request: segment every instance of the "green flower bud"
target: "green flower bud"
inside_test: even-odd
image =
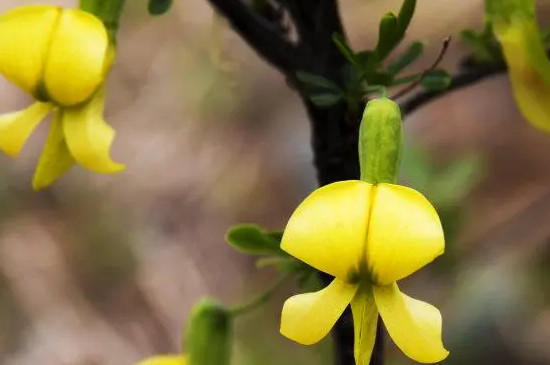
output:
[[[190,321],[187,330],[186,336],[189,365],[229,365],[230,363],[232,337],[231,320],[229,312],[224,308],[212,300],[205,299],[199,302],[192,311]]]
[[[402,122],[400,109],[398,104],[387,98],[381,98],[379,99],[374,99],[368,102],[364,112],[360,128],[359,139],[359,155],[361,174],[361,180],[372,184],[383,183],[396,183],[397,174],[400,160],[402,140]]]

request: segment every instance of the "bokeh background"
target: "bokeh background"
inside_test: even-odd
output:
[[[273,230],[281,230],[295,206],[315,187],[307,117],[297,97],[287,86],[283,77],[258,58],[212,11],[205,0],[176,1],[171,12],[157,19],[146,15],[146,0],[130,0],[122,20],[117,63],[109,79],[107,120],[118,131],[113,152],[116,159],[127,164],[127,170],[115,176],[98,176],[77,167],[54,186],[37,194],[31,191],[30,180],[48,129],[44,122],[15,161],[0,155],[0,365],[129,365],[146,356],[181,350],[181,334],[191,306],[202,296],[213,297],[226,304],[237,304],[275,282],[277,273],[269,268],[257,270],[253,258],[238,254],[223,241],[227,228],[238,222],[252,222]],[[522,119],[514,105],[506,76],[497,76],[471,87],[448,94],[406,118],[407,146],[403,161],[402,181],[426,194],[439,208],[447,233],[447,254],[402,283],[403,290],[414,297],[432,302],[443,311],[445,343],[451,354],[444,364],[550,364],[550,138],[535,131]],[[331,364],[331,339],[312,347],[299,346],[277,334],[281,302],[299,289],[289,283],[266,305],[236,322],[234,365]],[[407,38],[425,41],[427,50],[417,70],[433,62],[443,38],[467,27],[479,28],[482,20],[482,0],[421,0]],[[399,8],[400,0],[342,0],[341,7],[352,45],[359,48],[374,44],[378,19],[386,10]],[[15,111],[30,100],[2,78],[0,82],[0,112]],[[456,36],[443,63],[452,71],[467,51]],[[388,365],[412,364],[390,341],[386,347]],[[0,11],[36,1],[1,0]],[[550,1],[539,1],[543,23],[549,17]],[[44,2],[72,7],[76,1],[49,0]]]

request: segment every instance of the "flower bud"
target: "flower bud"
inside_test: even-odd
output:
[[[372,184],[385,183],[395,183],[400,160],[402,140],[402,122],[400,109],[398,104],[388,98],[372,99],[367,104],[363,116],[360,128],[359,143],[359,155],[361,174],[361,180]]]
[[[192,311],[190,321],[187,330],[186,337],[188,357],[190,365],[229,365],[231,353],[231,318],[229,312],[218,304],[211,300],[201,300]]]
[[[88,100],[105,78],[105,67],[109,46],[108,34],[102,22],[92,14],[76,9],[65,9],[48,5],[31,5],[19,7],[0,15],[0,38],[2,42],[0,49],[0,72],[9,80],[41,101],[51,101],[60,106],[73,106]]]

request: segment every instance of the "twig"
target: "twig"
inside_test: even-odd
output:
[[[418,79],[401,90],[390,98],[394,100],[403,96],[407,94],[416,88],[421,82],[423,77],[427,74],[435,69],[439,65],[447,51],[451,40],[450,35],[444,39],[440,50],[438,55],[436,59],[431,66],[419,75]]]
[[[421,92],[413,96],[400,105],[404,115],[409,114],[419,108],[435,99],[443,96],[455,90],[470,86],[487,78],[506,72],[508,67],[503,63],[496,64],[479,64],[471,67],[453,77],[448,88],[441,91],[427,91]]]

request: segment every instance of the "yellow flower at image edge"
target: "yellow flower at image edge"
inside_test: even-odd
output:
[[[125,166],[115,162],[110,158],[109,151],[115,135],[114,130],[103,120],[104,98],[104,82],[110,66],[113,52],[106,29],[101,21],[91,14],[77,9],[67,9],[46,5],[31,5],[16,8],[0,15],[0,73],[10,81],[34,97],[37,101],[24,110],[0,115],[0,149],[10,156],[17,156],[25,142],[37,126],[51,111],[54,115],[49,134],[33,178],[33,188],[39,189],[49,185],[67,171],[76,162],[88,169],[101,173],[113,173],[123,170]]]
[[[159,355],[143,360],[135,365],[187,365],[187,360],[186,356],[180,355]]]
[[[336,277],[329,286],[317,292],[297,295],[288,299],[284,304],[281,321],[281,333],[296,342],[308,345],[319,341],[327,334],[350,302],[354,321],[355,341],[354,353],[357,365],[367,365],[371,356],[375,340],[378,314],[380,314],[389,334],[400,349],[407,355],[418,362],[431,363],[443,360],[448,354],[441,341],[442,319],[438,309],[429,304],[412,298],[400,292],[396,282],[414,272],[444,252],[444,236],[438,216],[432,205],[417,191],[403,186],[388,184],[373,185],[362,181],[341,181],[318,189],[303,201],[290,218],[282,238],[281,249],[317,269]]]
[[[550,64],[537,22],[535,12],[535,0],[486,0],[487,16],[491,22],[495,35],[502,47],[503,54],[508,67],[514,97],[523,116],[535,127],[550,134],[550,104],[548,100],[550,96]]]

